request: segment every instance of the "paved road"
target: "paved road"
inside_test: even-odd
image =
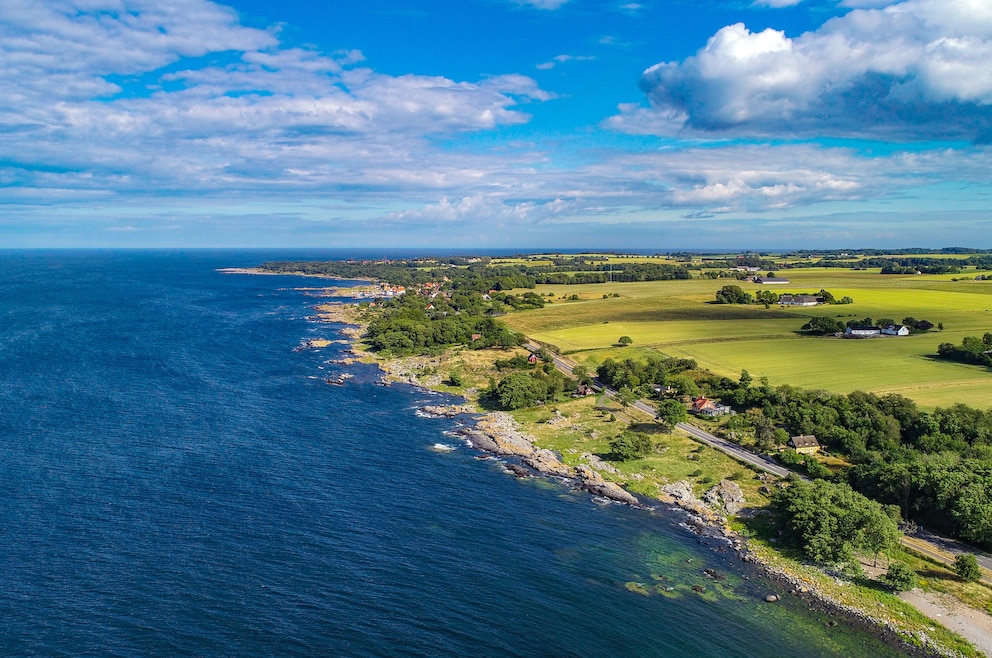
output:
[[[735,444],[724,440],[687,423],[679,423],[677,427],[699,440],[729,455],[735,459],[781,477],[787,477],[792,471],[763,456],[748,451]]]
[[[790,470],[761,455],[757,455],[737,445],[722,439],[694,426],[687,423],[679,423],[677,427],[699,440],[729,455],[737,460],[780,477],[784,477],[790,474]],[[573,364],[559,355],[552,354],[556,368],[571,376]],[[642,400],[637,400],[632,406],[653,418],[658,418],[657,410],[650,404]],[[616,391],[598,382],[594,382],[593,388],[601,391],[612,397],[616,396]],[[532,352],[538,351],[541,346],[531,341],[524,346]]]
[[[989,570],[992,560],[989,555],[966,546],[954,540],[936,535],[928,532],[919,531],[914,535],[905,535],[900,538],[900,544],[924,556],[946,565],[953,567],[956,554],[968,552],[974,553],[982,569],[982,582],[987,585],[992,585],[992,575]]]

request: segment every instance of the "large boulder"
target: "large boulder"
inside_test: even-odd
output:
[[[704,500],[717,512],[722,514],[735,515],[741,510],[746,501],[743,493],[739,485],[735,482],[728,480],[723,480],[704,494]]]
[[[609,473],[615,475],[620,475],[619,469],[605,461],[596,455],[586,452],[581,455],[581,457],[584,461],[588,462],[591,467],[597,471]]]
[[[631,505],[639,505],[638,499],[615,483],[607,481],[598,472],[588,465],[580,464],[576,469],[576,474],[581,480],[581,487],[592,494]]]
[[[478,422],[475,429],[477,433],[484,434],[488,440],[482,442],[486,447],[472,440],[479,448],[499,455],[510,455],[525,456],[533,454],[535,450],[531,439],[517,429],[517,425],[513,418],[508,414],[498,412],[488,414]]]
[[[561,477],[570,477],[572,473],[570,468],[559,460],[557,455],[553,451],[545,449],[536,449],[531,454],[522,458],[523,462],[540,472],[549,475]]]

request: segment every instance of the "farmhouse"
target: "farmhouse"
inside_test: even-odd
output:
[[[798,295],[782,294],[779,299],[779,304],[797,306],[815,306],[820,303],[818,297],[811,295]]]
[[[910,334],[909,328],[903,325],[889,325],[881,329],[881,333],[886,335],[897,336],[906,336]]]
[[[712,400],[703,396],[699,396],[693,400],[691,412],[697,415],[713,417],[733,413],[729,406],[719,404]]]
[[[791,282],[787,279],[783,278],[769,277],[757,277],[757,276],[752,279],[754,283],[758,284],[771,285],[786,285]]]
[[[858,326],[852,326],[846,328],[845,335],[853,337],[860,337],[878,335],[882,332],[878,327]]]
[[[792,448],[798,453],[805,454],[813,454],[819,451],[821,446],[814,435],[800,435],[791,437],[786,445]]]

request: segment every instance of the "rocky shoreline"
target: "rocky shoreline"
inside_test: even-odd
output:
[[[924,658],[945,658],[958,655],[939,646],[923,630],[916,633],[911,641],[891,622],[874,616],[864,610],[838,601],[801,577],[769,563],[750,549],[745,539],[728,526],[728,517],[736,515],[745,501],[739,485],[725,479],[712,488],[700,499],[695,496],[690,481],[680,481],[663,486],[659,501],[676,507],[686,515],[686,526],[697,535],[724,538],[743,561],[750,564],[762,576],[792,596],[799,598],[811,607],[846,624],[866,631],[908,655]],[[471,424],[454,432],[476,449],[491,455],[512,458],[505,465],[508,472],[517,477],[548,476],[576,482],[577,488],[588,492],[593,496],[638,508],[650,507],[619,485],[604,478],[601,472],[616,473],[615,467],[590,453],[581,455],[583,462],[573,468],[564,463],[556,452],[537,447],[533,438],[524,433],[510,414],[503,412],[488,412],[479,417]],[[399,381],[429,391],[440,383],[440,377],[435,375],[422,382],[417,372],[425,366],[438,365],[431,359],[403,359],[387,362],[377,359],[376,363],[385,373],[383,380]],[[353,304],[326,304],[317,307],[319,321],[347,324],[340,333],[354,342],[364,333]],[[478,409],[466,404],[454,405],[428,405],[417,410],[420,415],[439,418],[479,414]],[[764,599],[769,602],[779,601],[780,595],[771,593]]]

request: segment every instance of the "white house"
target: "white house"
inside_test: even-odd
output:
[[[881,333],[886,335],[897,336],[906,336],[910,334],[909,328],[903,325],[889,325],[881,329]]]
[[[864,336],[879,335],[882,331],[877,327],[853,326],[855,327],[847,327],[845,334],[849,336],[859,337]]]

